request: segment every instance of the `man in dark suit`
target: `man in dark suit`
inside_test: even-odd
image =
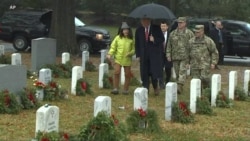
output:
[[[224,43],[226,43],[225,35],[223,35],[224,33],[222,30],[222,25],[221,21],[217,21],[215,22],[215,26],[210,32],[210,36],[214,42],[218,51],[219,55],[219,59],[218,63],[219,65],[223,65],[224,59],[223,49],[224,47]],[[217,69],[219,69],[217,65],[216,68]]]
[[[160,86],[162,89],[165,88],[166,82],[167,84],[170,80],[171,76],[171,71],[172,65],[173,65],[171,61],[168,61],[166,57],[165,58],[166,54],[166,47],[169,35],[168,27],[168,23],[166,21],[162,21],[160,25],[163,35],[164,35],[164,39],[165,39],[163,43],[163,68],[165,69],[165,73],[166,77],[165,82],[164,82],[163,78],[160,78],[159,81]]]
[[[164,37],[161,30],[159,26],[151,24],[151,19],[147,18],[142,18],[141,21],[141,26],[140,26],[136,29],[135,36],[135,45],[136,57],[139,59],[140,63],[140,71],[142,82],[143,87],[147,88],[149,90],[149,83],[150,77],[154,90],[154,94],[157,95],[159,94],[158,79],[163,77],[162,76],[163,72],[162,67],[162,55],[163,49],[162,45],[164,41]]]

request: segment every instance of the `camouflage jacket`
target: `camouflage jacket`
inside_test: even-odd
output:
[[[191,66],[192,69],[209,69],[212,63],[213,64],[217,64],[218,60],[218,52],[214,42],[213,41],[210,37],[204,35],[203,37],[198,39],[199,38],[194,37],[189,40],[188,50],[189,54],[189,62]]]
[[[182,32],[178,31],[178,29],[177,29],[170,33],[169,39],[167,45],[166,53],[166,57],[170,57],[173,60],[186,60],[188,59],[187,48],[188,42],[194,35],[192,31],[188,29],[186,29]]]

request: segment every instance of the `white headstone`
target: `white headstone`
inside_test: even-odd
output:
[[[5,54],[5,49],[4,45],[0,45],[0,56]]]
[[[52,80],[52,73],[51,69],[47,68],[44,68],[40,70],[39,73],[39,81],[46,85]]]
[[[105,49],[103,49],[99,52],[101,52],[101,63],[104,63],[107,53],[107,50]]]
[[[109,115],[111,115],[111,98],[108,96],[99,96],[95,99],[94,104],[94,116],[97,116],[98,113],[102,111],[104,111]]]
[[[244,91],[248,96],[249,91],[248,90],[248,85],[250,84],[248,84],[250,80],[250,70],[245,70],[244,73]]]
[[[83,51],[82,54],[82,71],[85,71],[86,69],[86,62],[89,61],[89,52],[87,51]]]
[[[142,88],[143,87],[139,88],[136,88],[134,92],[134,110],[140,109],[141,108],[145,111],[147,110],[148,106],[148,92],[147,88]]]
[[[219,74],[213,74],[212,76],[211,91],[211,106],[216,106],[216,100],[218,93],[221,89],[221,75]]]
[[[109,73],[109,67],[107,63],[101,63],[99,66],[99,88],[103,88],[103,79],[104,73]]]
[[[45,132],[50,132],[54,131],[59,132],[59,108],[56,106],[50,106],[46,104],[38,109],[36,113],[36,129],[35,131],[37,135],[38,131]]]
[[[169,82],[166,84],[165,91],[165,120],[169,121],[171,120],[172,112],[172,104],[173,102],[177,102],[177,83],[173,82]]]
[[[11,56],[11,65],[22,65],[21,54],[19,53],[13,53]]]
[[[234,100],[234,96],[236,85],[237,87],[237,71],[230,71],[229,76],[229,99],[230,99]]]
[[[71,93],[75,95],[76,95],[76,88],[77,80],[80,80],[78,79],[83,78],[82,67],[80,66],[75,66],[72,68],[72,72],[71,87]]]
[[[124,67],[121,67],[121,71],[120,76],[121,85],[124,85],[125,83],[125,76]]]
[[[199,79],[192,79],[191,81],[190,96],[190,109],[192,113],[196,113],[196,105],[197,97],[201,97],[201,80]]]
[[[64,52],[63,54],[62,52],[62,64],[66,64],[69,60],[70,62],[70,54],[68,52]]]

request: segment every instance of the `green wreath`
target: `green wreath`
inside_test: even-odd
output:
[[[141,108],[140,108],[136,110],[132,112],[131,112],[126,120],[127,126],[128,126],[128,130],[130,133],[137,132],[154,132],[154,133],[162,131],[161,130],[161,129],[158,122],[157,113],[153,110],[149,109],[146,111]]]
[[[194,121],[194,116],[191,112],[188,106],[188,103],[183,101],[178,102],[180,103],[177,102],[173,102],[172,107],[172,118],[171,116],[172,121],[182,123],[184,124],[189,123],[193,123]]]
[[[96,71],[96,67],[92,62],[88,60],[89,61],[86,61],[85,65],[85,69],[86,71],[90,71],[91,72]]]
[[[22,108],[25,109],[29,109],[36,108],[40,106],[40,104],[36,97],[35,93],[36,93],[35,89],[31,89],[25,88],[20,92],[18,93],[20,97],[21,101]]]
[[[81,78],[77,80],[76,89],[76,95],[83,96],[85,96],[87,94],[92,94],[91,86],[89,82],[86,80],[82,78]]]
[[[245,90],[239,87],[236,87],[235,90],[234,94],[235,100],[242,101],[246,101],[247,97],[247,94],[243,91]]]
[[[15,95],[16,94],[11,93],[7,90],[2,90],[4,91],[0,91],[0,113],[5,114],[5,113],[10,114],[18,114],[20,112],[21,108],[17,101],[17,99]]]
[[[232,107],[233,103],[232,104],[232,100],[231,100],[221,91],[219,91],[219,92],[216,99],[216,105],[217,107],[228,108]]]
[[[197,97],[196,108],[196,110],[197,114],[210,115],[214,114],[213,113],[213,110],[211,106],[211,104],[207,96],[203,95],[201,97]]]
[[[82,141],[128,141],[127,133],[125,125],[122,123],[113,115],[111,117],[104,111],[102,111],[98,113],[96,117],[94,117],[85,125],[80,129],[80,132],[77,140]]]

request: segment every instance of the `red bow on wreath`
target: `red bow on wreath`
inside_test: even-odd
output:
[[[184,112],[185,115],[189,115],[189,110],[188,112],[187,106],[185,102],[180,102],[179,105],[180,109]]]
[[[87,89],[87,83],[86,82],[82,82],[81,85],[82,89],[85,90]]]

